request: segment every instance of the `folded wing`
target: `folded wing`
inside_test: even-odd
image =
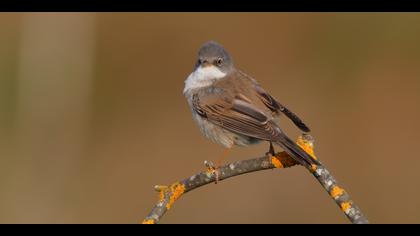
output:
[[[281,112],[293,122],[298,128],[304,132],[310,132],[310,130],[308,126],[295,114],[287,108],[281,104],[274,98],[259,86],[257,84],[256,86],[256,90],[260,98],[267,107],[274,112]]]

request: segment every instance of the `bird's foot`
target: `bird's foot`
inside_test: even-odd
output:
[[[220,168],[221,170],[223,160],[225,159],[228,154],[230,149],[229,148],[225,148],[223,153],[221,157],[216,162],[216,166],[213,162],[205,161],[205,164],[207,168],[207,173],[214,174],[215,178],[215,183],[216,185],[219,181],[220,173]]]
[[[213,162],[209,161],[206,160],[204,163],[207,168],[207,173],[208,173],[215,176],[215,183],[216,185],[219,181],[220,171],[220,166],[218,162],[218,165],[215,165]]]

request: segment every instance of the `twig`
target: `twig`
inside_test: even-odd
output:
[[[169,186],[155,186],[155,190],[159,192],[159,201],[142,223],[145,224],[153,224],[158,223],[163,216],[182,195],[186,193],[202,186],[216,181],[216,174],[219,181],[236,176],[257,171],[279,168],[286,168],[298,165],[286,152],[281,152],[273,156],[267,156],[235,162],[224,166],[217,170],[214,168],[213,164],[206,161],[207,170],[183,180],[175,183]],[[324,188],[338,205],[342,211],[352,223],[363,224],[369,223],[367,219],[355,203],[350,198],[347,192],[342,188],[338,186],[335,179],[325,167],[323,164],[309,168],[308,169]],[[300,146],[309,154],[316,159],[313,150],[314,139],[309,134],[304,134],[298,138],[297,143]]]

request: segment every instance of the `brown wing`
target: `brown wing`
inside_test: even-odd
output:
[[[239,98],[239,100],[237,95],[233,98],[219,94],[208,94],[199,97],[196,93],[193,97],[192,104],[193,108],[198,114],[212,123],[232,132],[263,140],[272,141],[279,145],[297,161],[303,165],[308,166],[312,164],[317,164],[316,160],[312,159],[308,154],[287,137],[273,121],[271,116],[262,110],[248,102],[247,99]]]
[[[194,109],[198,114],[212,123],[220,126],[232,132],[263,140],[271,140],[278,135],[281,131],[268,115],[253,105],[241,99],[225,97],[223,98],[219,97],[215,97],[215,95],[208,94],[199,98],[199,95],[194,95],[192,104]]]
[[[267,107],[274,112],[278,112],[279,111],[286,115],[298,128],[304,132],[310,132],[310,130],[299,117],[287,108],[281,104],[274,98],[264,90],[258,85],[256,85],[256,91],[260,98]]]

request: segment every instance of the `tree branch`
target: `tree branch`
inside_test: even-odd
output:
[[[207,170],[175,183],[169,186],[155,186],[155,190],[159,192],[159,201],[142,223],[145,224],[153,224],[157,223],[179,198],[186,193],[202,186],[216,181],[216,174],[219,181],[236,176],[257,171],[279,168],[286,168],[298,165],[286,152],[281,152],[273,156],[267,156],[246,160],[235,162],[224,166],[217,170],[214,167],[211,163],[205,162]],[[337,185],[337,182],[323,164],[308,168],[311,174],[315,177],[336,203],[351,222],[358,224],[365,224],[369,223],[367,219],[355,203],[350,198],[347,192],[342,188]],[[309,134],[304,134],[298,138],[297,143],[302,148],[315,159],[317,159],[313,152],[313,147],[314,139]]]

